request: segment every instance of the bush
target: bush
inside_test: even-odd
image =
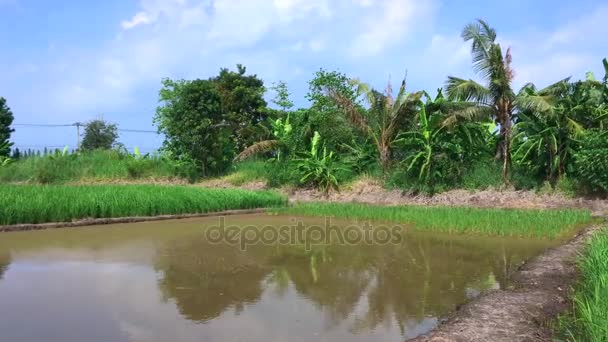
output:
[[[604,194],[608,193],[608,132],[590,131],[581,139],[579,150],[574,153],[574,172],[576,176],[582,184],[584,188],[588,189],[592,193],[597,193]]]
[[[489,161],[479,162],[475,163],[465,171],[462,180],[462,187],[469,190],[496,188],[500,187],[503,183],[502,174],[502,166],[495,162],[490,160]]]
[[[198,172],[195,165],[187,160],[174,160],[160,156],[150,156],[132,155],[126,152],[114,150],[98,150],[71,154],[65,153],[54,153],[42,156],[35,156],[22,158],[0,169],[0,182],[29,182],[46,184],[95,180],[111,180],[140,179],[146,177],[172,179],[185,179],[192,181],[198,178]]]

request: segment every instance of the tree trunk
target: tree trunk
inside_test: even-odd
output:
[[[503,180],[505,185],[508,185],[510,182],[511,156],[511,140],[512,126],[511,119],[510,115],[505,115],[506,119],[502,125],[504,128],[503,151]]]
[[[502,175],[504,184],[507,185],[511,182],[509,180],[511,165],[511,138],[512,132],[511,111],[508,104],[498,105],[498,116],[500,127],[500,140],[497,146],[496,160],[502,160],[503,166]]]
[[[385,174],[388,170],[390,163],[391,155],[390,150],[388,146],[384,145],[385,146],[379,146],[380,162],[382,169]]]

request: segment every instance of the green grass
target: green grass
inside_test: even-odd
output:
[[[275,213],[300,215],[327,216],[350,219],[366,219],[387,222],[395,222],[412,225],[413,229],[428,231],[432,231],[456,233],[478,233],[488,235],[555,238],[581,227],[581,225],[592,221],[591,212],[584,210],[526,210],[504,209],[489,209],[454,207],[391,206],[385,207],[360,204],[309,203],[303,203],[291,207],[275,209]]]
[[[608,341],[608,226],[604,231],[596,235],[588,245],[586,251],[578,263],[581,274],[581,279],[575,289],[572,312],[558,319],[558,328],[565,338],[570,341],[593,342]]]
[[[104,181],[146,179],[152,178],[159,179],[191,179],[196,176],[192,165],[180,164],[167,159],[159,157],[137,158],[126,153],[113,150],[106,151],[100,150],[75,154],[61,155],[34,156],[20,159],[4,167],[0,167],[0,182],[8,183],[15,182],[23,182],[48,184],[83,181]]]
[[[148,216],[172,214],[202,213],[234,209],[248,209],[283,205],[287,202],[283,196],[273,192],[255,192],[236,189],[208,189],[189,186],[122,185],[0,185],[0,225],[26,223],[63,222],[86,218],[103,218],[137,216]]]

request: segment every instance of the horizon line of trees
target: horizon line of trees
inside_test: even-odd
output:
[[[162,79],[158,106],[153,122],[164,136],[163,153],[175,160],[195,164],[202,177],[221,175],[238,167],[243,160],[254,157],[266,161],[267,177],[278,183],[289,182],[304,186],[314,186],[328,191],[353,176],[366,173],[377,175],[394,184],[417,191],[433,192],[462,185],[465,180],[497,173],[503,185],[549,182],[553,187],[565,179],[574,180],[578,188],[588,192],[608,193],[608,60],[602,60],[605,72],[601,80],[588,72],[584,80],[574,81],[567,77],[540,90],[530,82],[517,91],[513,89],[514,70],[512,66],[513,54],[498,43],[496,31],[482,19],[465,26],[461,34],[464,41],[471,43],[472,66],[482,82],[451,76],[435,94],[410,90],[405,78],[396,91],[389,82],[384,90],[374,89],[365,83],[339,72],[320,69],[309,82],[308,107],[295,109],[287,85],[282,81],[270,87],[276,95],[271,101],[278,109],[271,109],[264,98],[267,89],[262,80],[239,64],[235,71],[223,68],[218,75],[207,79],[185,80]],[[85,149],[112,148],[116,143],[116,126],[102,121],[89,123],[82,143]],[[2,127],[2,114],[0,114],[0,145],[11,136]],[[7,108],[3,99],[1,108]]]

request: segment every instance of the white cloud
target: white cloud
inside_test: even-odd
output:
[[[122,22],[121,25],[123,29],[128,30],[140,25],[148,24],[152,22],[152,20],[148,14],[149,13],[143,12],[138,12],[131,20],[125,21]]]
[[[399,43],[414,26],[417,22],[417,18],[431,17],[430,16],[435,8],[435,2],[431,0],[422,1],[414,0],[378,0],[376,8],[364,23],[365,31],[356,37],[352,45],[351,50],[353,57],[366,57],[376,55],[380,53],[388,47]],[[372,7],[371,2],[367,1],[357,0],[358,4],[365,7]]]
[[[601,6],[588,14],[571,20],[549,32],[532,34],[523,38],[509,40],[514,56],[513,64],[516,72],[514,84],[515,82],[516,89],[531,81],[541,88],[571,75],[575,79],[582,79],[587,71],[600,71],[602,54],[606,54],[605,40],[608,35],[608,27],[604,23],[608,13],[608,6]]]
[[[590,14],[574,20],[553,32],[545,41],[543,45],[545,49],[555,48],[561,46],[584,45],[588,47],[605,46],[606,38],[608,35],[608,25],[606,25],[606,18],[608,18],[608,5],[604,5],[599,7]]]
[[[300,19],[311,14],[315,14],[326,18],[331,17],[332,13],[329,3],[329,0],[274,0],[274,5],[282,21],[290,21],[296,19]]]

